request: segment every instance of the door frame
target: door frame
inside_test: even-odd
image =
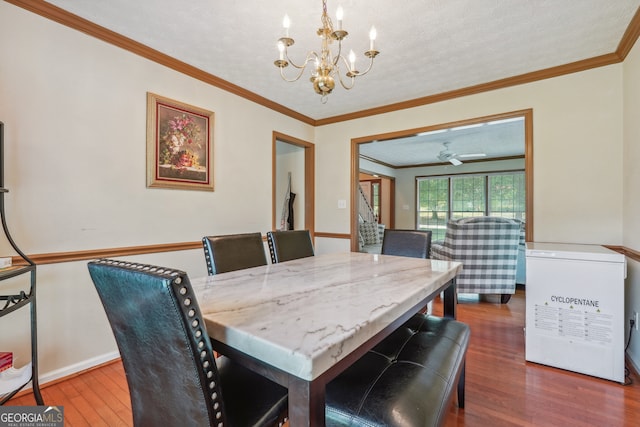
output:
[[[387,220],[385,223],[388,228],[395,228],[395,177],[385,175],[376,173],[376,174],[371,173],[365,170],[360,170],[360,172],[378,178],[361,180],[359,176],[359,183],[364,181],[377,182],[380,184],[380,190],[382,193],[383,187],[383,182],[388,181],[389,190],[389,195],[387,203],[389,204],[389,211]],[[381,213],[384,208],[385,204],[381,198],[380,203]],[[380,223],[383,217],[382,213],[378,218],[378,222]]]
[[[419,128],[355,138],[351,139],[351,206],[350,233],[351,251],[358,251],[358,210],[357,206],[358,200],[359,170],[359,145],[371,142],[375,140],[382,144],[386,140],[410,136],[419,133],[472,124],[515,117],[524,117],[525,146],[524,151],[525,164],[526,218],[525,240],[529,242],[533,241],[534,233],[533,186],[533,109],[526,109],[516,111],[492,115],[470,119]]]
[[[272,139],[272,224],[271,226],[272,230],[276,230],[276,225],[278,222],[278,208],[276,205],[276,162],[277,152],[276,154],[277,140],[300,147],[304,149],[304,167],[305,171],[304,175],[305,209],[305,229],[309,230],[312,237],[314,237],[315,223],[315,146],[314,144],[273,130]]]

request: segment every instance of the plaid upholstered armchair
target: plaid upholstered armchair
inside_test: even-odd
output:
[[[474,217],[448,221],[444,242],[432,243],[431,258],[435,259],[458,261],[463,263],[463,270],[457,278],[457,291],[461,293],[500,294],[502,303],[507,303],[516,290],[516,276],[519,244],[524,243],[524,232],[523,223],[519,220],[496,217]]]

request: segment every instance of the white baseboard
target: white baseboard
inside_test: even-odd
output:
[[[52,371],[43,374],[39,373],[39,382],[40,386],[46,385],[46,383],[50,382],[73,375],[92,368],[101,364],[109,362],[120,358],[119,351],[104,354],[90,359],[84,360],[78,363],[71,365]],[[31,382],[23,388],[26,389],[31,389]]]

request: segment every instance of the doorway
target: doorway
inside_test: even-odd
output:
[[[373,161],[375,167],[389,170],[388,175],[396,176],[396,200],[402,204],[398,207],[394,206],[396,227],[409,228],[405,223],[417,224],[417,214],[414,176],[411,185],[406,185],[407,179],[398,181],[401,176],[411,175],[413,168],[438,166],[456,168],[463,163],[469,163],[460,168],[465,168],[471,165],[481,165],[489,160],[493,162],[520,159],[524,165],[526,209],[526,241],[533,241],[533,110],[523,110],[420,128],[352,139],[351,154],[351,251],[358,251],[359,208],[360,194],[359,186],[360,174],[366,167],[371,174]],[[464,145],[459,149],[454,142],[450,142],[453,133],[460,132],[467,134],[477,131],[482,128],[495,130],[497,125],[510,123],[512,121],[522,121],[522,142],[517,152],[502,154],[497,150],[500,146],[495,139],[487,138],[483,143],[483,150],[478,150],[474,147]],[[427,149],[431,150],[432,160],[399,166],[394,165],[392,161],[386,161],[375,158],[371,155],[365,156],[361,155],[361,145],[367,144],[377,150],[391,152],[396,156],[408,150],[415,149],[420,141],[433,145]],[[417,158],[418,150],[406,156]],[[413,221],[405,220],[409,214]]]
[[[313,237],[315,224],[314,215],[315,208],[314,195],[314,183],[315,147],[312,143],[274,131],[272,138],[272,230],[282,229],[283,215],[283,209],[289,207],[285,196],[290,192],[296,194],[291,205],[293,229],[308,229]]]
[[[365,199],[370,208],[377,223],[383,224],[388,228],[395,228],[395,194],[395,179],[391,177],[374,174],[361,170],[359,176],[359,183]]]

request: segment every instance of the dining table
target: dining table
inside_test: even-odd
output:
[[[443,294],[443,316],[456,318],[456,303],[455,279],[463,264],[456,262],[354,252],[325,254],[193,279],[192,284],[214,350],[234,360],[288,388],[288,414],[290,426],[323,426],[325,419],[325,385],[414,315],[422,310],[437,296]]]

